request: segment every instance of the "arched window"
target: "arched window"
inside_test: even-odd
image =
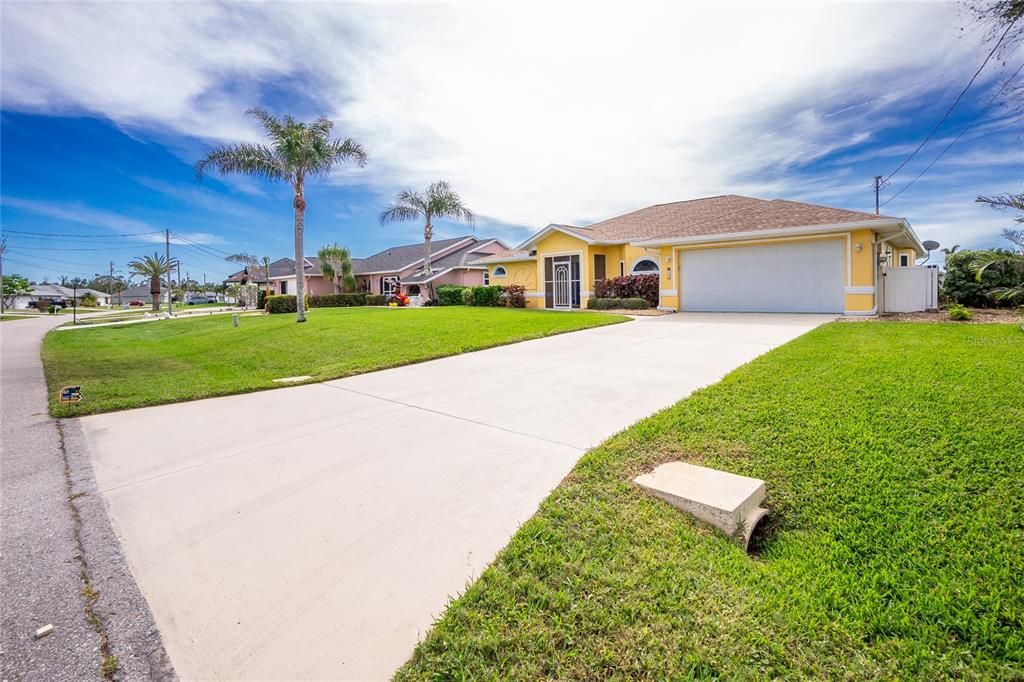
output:
[[[630,274],[637,275],[658,274],[660,270],[658,263],[652,259],[648,258],[643,258],[634,263]]]
[[[507,273],[506,274],[506,269],[502,266],[498,266],[494,268],[493,275],[495,277],[505,277]]]

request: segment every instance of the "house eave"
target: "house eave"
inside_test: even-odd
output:
[[[905,219],[875,219],[869,220],[819,225],[798,226],[763,230],[750,230],[738,232],[643,240],[631,242],[635,247],[650,247],[722,242],[810,235],[815,234],[841,233],[856,229],[898,228],[907,233],[919,247],[919,242]]]

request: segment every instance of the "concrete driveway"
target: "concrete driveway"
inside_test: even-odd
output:
[[[184,679],[386,678],[400,666],[445,607],[488,563],[585,451],[626,426],[717,380],[739,365],[833,318],[813,315],[680,314],[573,333],[320,384],[88,417],[81,420],[93,455],[96,478],[133,571],[151,607],[173,664]]]

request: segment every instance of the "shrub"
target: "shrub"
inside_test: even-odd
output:
[[[81,305],[83,306],[94,307],[98,305],[98,298],[93,294],[88,292],[83,294],[81,298]]]
[[[48,312],[52,304],[49,300],[45,300],[40,299],[31,303],[35,308],[41,312]]]
[[[266,308],[266,301],[267,297],[266,290],[261,288],[258,291],[256,303],[256,307],[261,310]]]
[[[973,317],[973,313],[969,309],[962,305],[958,304],[953,304],[948,310],[948,315],[950,320],[965,321],[969,320]]]
[[[461,300],[461,305],[473,305],[473,293],[472,288],[467,287],[463,288],[460,294]]]
[[[386,305],[386,298],[384,295],[366,294],[366,301],[365,305],[370,306],[382,306]]]
[[[467,287],[452,285],[441,285],[436,288],[437,300],[438,304],[443,306],[452,305],[463,305],[463,292],[469,289]]]
[[[631,275],[596,281],[594,293],[597,298],[643,298],[652,306],[657,306],[659,302],[659,275],[652,274],[648,275]]]
[[[272,295],[266,298],[266,309],[270,314],[289,313],[295,313],[297,310],[297,303],[295,295]]]
[[[644,310],[652,307],[650,302],[643,298],[633,297],[631,298],[590,298],[587,305],[588,309],[597,310]]]
[[[946,270],[942,284],[942,293],[947,300],[966,306],[975,307],[989,307],[1000,304],[991,295],[991,290],[999,288],[1010,288],[1021,285],[1022,281],[1021,271],[999,265],[988,267],[978,281],[975,269],[977,261],[987,259],[997,255],[1007,255],[1013,253],[1005,249],[987,250],[959,251],[946,256]]]
[[[335,293],[337,294],[317,295],[307,297],[307,306],[311,308],[330,307],[342,307],[363,306],[367,304],[367,295],[363,293]]]
[[[525,287],[521,285],[508,285],[503,287],[503,292],[502,296],[504,305],[511,308],[525,308],[526,304]]]
[[[472,287],[471,301],[473,306],[490,307],[495,307],[499,305],[499,300],[503,292],[503,287],[496,285],[481,286]]]

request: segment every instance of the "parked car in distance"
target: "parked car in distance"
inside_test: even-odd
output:
[[[199,295],[191,297],[186,301],[186,305],[206,304],[211,303],[216,303],[217,301],[215,296],[209,296]]]
[[[128,305],[131,307],[136,307],[143,306],[146,304],[141,300],[136,300],[138,299],[130,301]]]

